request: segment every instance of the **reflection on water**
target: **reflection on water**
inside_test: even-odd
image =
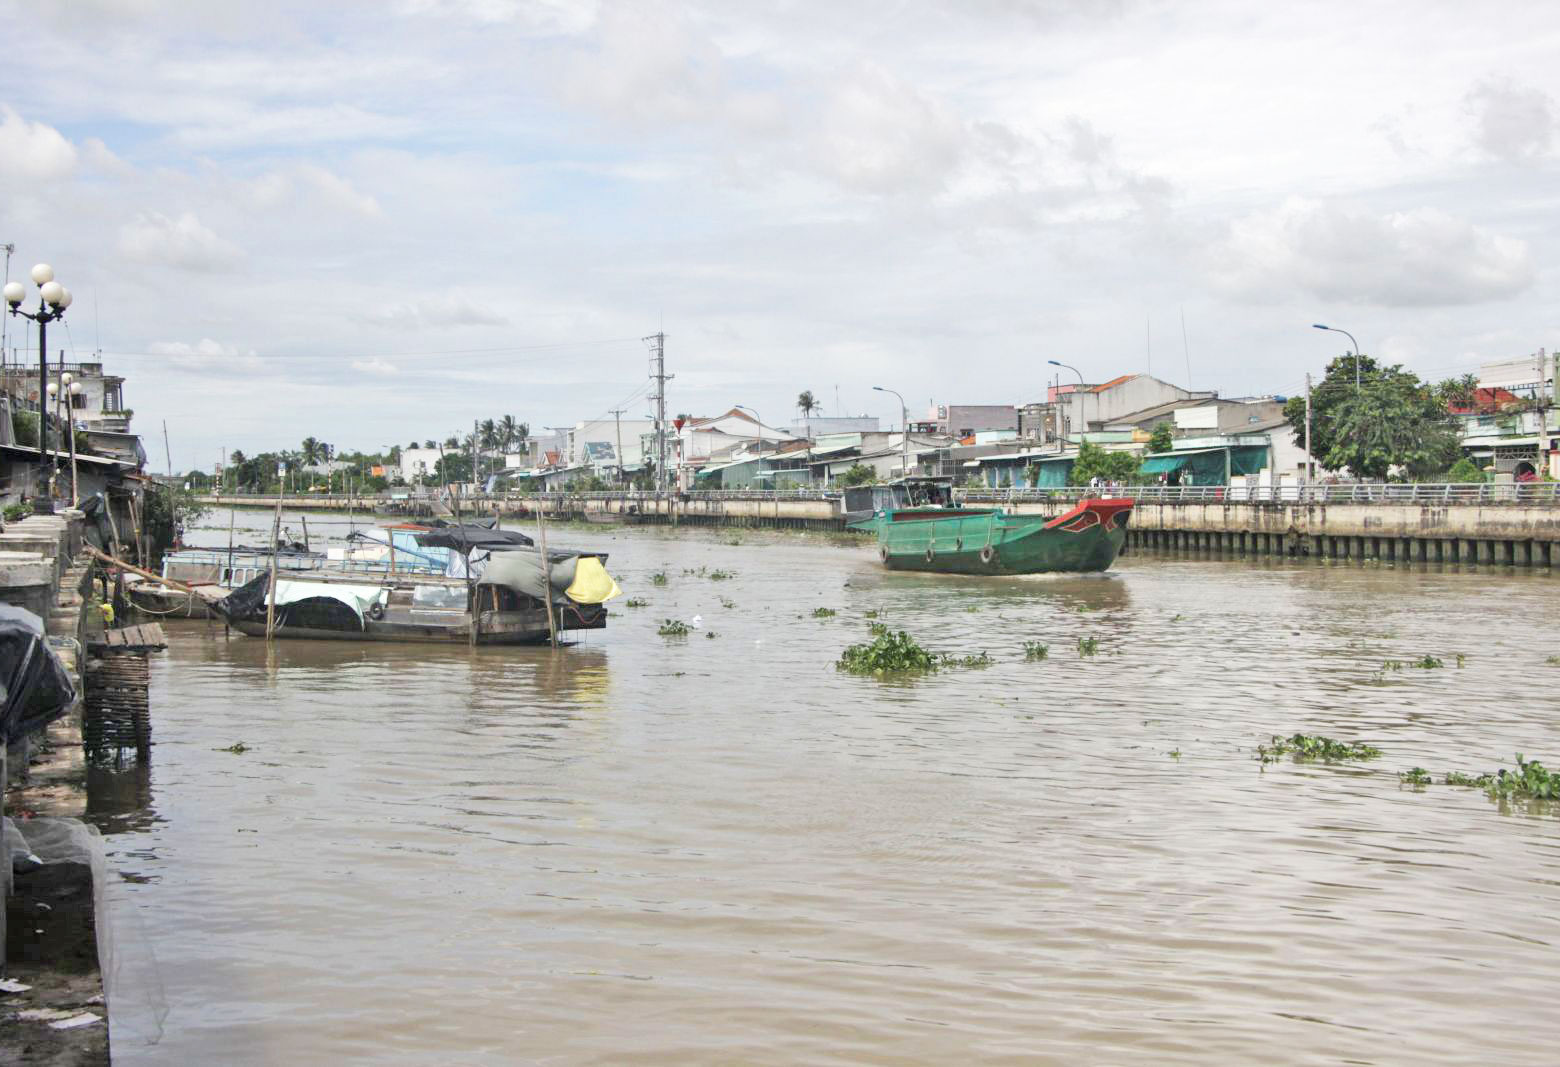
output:
[[[128,908],[154,945],[168,1010],[157,1040],[115,1030],[121,1063],[1025,1062],[1273,1063],[1542,1060],[1560,1036],[1552,1006],[1560,928],[1560,815],[1503,809],[1470,790],[1401,788],[1397,770],[1491,770],[1519,751],[1560,762],[1560,730],[1538,635],[1560,623],[1550,578],[1331,565],[1126,559],[1112,575],[982,580],[884,573],[869,548],[761,534],[562,529],[549,540],[606,549],[625,592],[651,601],[563,650],[281,641],[272,649],[199,622],[169,624],[172,649],[153,663],[154,754],[150,778],[110,777],[94,799]],[[839,649],[866,636],[867,611],[941,652],[991,652],[996,664],[893,685],[836,673]],[[1373,741],[1386,755],[1369,765],[1257,765],[1252,750],[1268,734],[1301,730]],[[1381,673],[1382,660],[1459,653],[1466,666]],[[689,638],[657,637],[660,620],[700,620]],[[1023,641],[1048,643],[1049,659],[1025,662]],[[681,574],[698,567],[736,572],[729,582]],[[1099,655],[1079,658],[1078,638],[1098,638]]]

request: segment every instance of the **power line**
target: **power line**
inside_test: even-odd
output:
[[[287,359],[338,359],[361,360],[410,358],[424,356],[502,354],[536,351],[554,351],[559,349],[620,344],[641,340],[637,338],[613,338],[596,340],[488,348],[425,350],[403,352],[333,353],[280,353],[242,358],[257,358],[265,361]],[[105,350],[103,354],[116,357],[165,359],[169,358],[206,355],[199,352],[157,352]],[[209,353],[214,358],[236,358],[228,353]]]

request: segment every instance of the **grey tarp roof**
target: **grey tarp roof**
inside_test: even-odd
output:
[[[504,586],[538,599],[542,599],[545,582],[542,558],[538,550],[516,549],[493,553],[486,562],[478,583]],[[560,598],[574,581],[578,554],[548,552],[551,559],[551,583],[554,599]]]

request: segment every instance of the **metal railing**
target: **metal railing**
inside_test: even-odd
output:
[[[1402,504],[1432,506],[1480,506],[1493,505],[1560,506],[1560,482],[1494,483],[1352,483],[1264,486],[1150,486],[1027,488],[966,488],[954,490],[956,502],[974,504],[1073,502],[1086,498],[1125,497],[1144,503],[1185,504]],[[840,489],[800,489],[792,490],[699,490],[662,495],[652,491],[505,493],[464,495],[459,498],[462,509],[531,502],[558,505],[587,502],[643,504],[674,496],[680,503],[734,501],[833,501],[841,498]],[[393,502],[391,493],[371,494],[291,493],[286,499],[291,506],[352,501],[364,505]],[[203,496],[240,501],[274,501],[275,493],[223,493]],[[448,499],[434,496],[402,497],[398,502],[423,506]]]

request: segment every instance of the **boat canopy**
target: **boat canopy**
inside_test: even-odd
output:
[[[425,532],[419,532],[414,536],[418,544],[427,547],[447,548],[467,552],[475,549],[500,550],[516,547],[528,547],[534,543],[530,537],[516,530],[494,529],[486,526],[466,524],[462,525],[448,525]]]
[[[605,569],[600,556],[549,552],[551,599],[565,597],[578,603],[599,604],[620,595],[621,591]],[[479,583],[506,587],[536,599],[542,599],[548,582],[540,552],[508,551],[493,554],[486,562]]]

